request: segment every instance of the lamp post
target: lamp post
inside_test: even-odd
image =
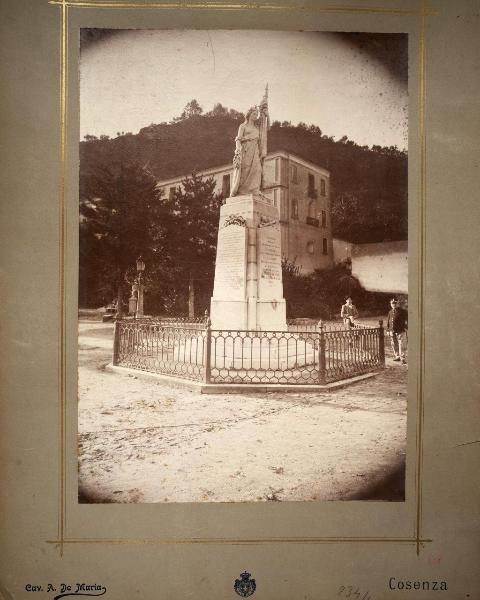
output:
[[[143,295],[144,287],[142,284],[142,274],[145,269],[145,263],[140,255],[136,260],[137,278],[137,297],[136,318],[142,317],[144,313],[143,312]]]

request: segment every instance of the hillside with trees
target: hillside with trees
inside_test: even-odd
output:
[[[331,170],[331,202],[333,235],[356,243],[407,239],[407,153],[394,147],[360,146],[346,136],[336,140],[324,134],[318,126],[274,121],[269,131],[268,151],[285,150]],[[110,168],[132,160],[146,168],[159,180],[188,174],[215,166],[230,163],[233,155],[233,140],[244,117],[241,113],[218,104],[211,111],[204,113],[196,100],[192,100],[185,108],[182,114],[168,123],[153,124],[143,128],[136,134],[119,132],[116,138],[86,136],[80,145],[80,177],[86,177],[99,166]]]

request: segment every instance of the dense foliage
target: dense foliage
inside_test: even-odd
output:
[[[214,192],[215,184],[212,178],[203,179],[194,172],[191,176],[185,178],[182,182],[182,186],[177,187],[173,196],[164,201],[170,216],[170,230],[166,240],[163,260],[157,265],[151,265],[153,272],[150,278],[149,292],[146,297],[145,310],[151,314],[168,314],[179,315],[188,313],[187,307],[190,300],[190,313],[203,314],[208,307],[213,290],[214,271],[220,206],[223,199]]]
[[[168,214],[154,177],[136,164],[119,164],[115,170],[98,166],[80,179],[80,229],[79,233],[80,249],[80,304],[84,306],[93,305],[117,298],[121,308],[125,292],[126,276],[133,263],[140,255],[150,263],[157,263],[163,249],[168,231]]]
[[[135,261],[141,255],[147,266],[144,277],[148,292],[145,297],[145,310],[151,314],[185,314],[189,294],[193,303],[195,292],[197,296],[197,306],[205,310],[212,292],[220,200],[214,193],[213,179],[204,180],[194,173],[183,180],[182,184],[171,197],[163,198],[151,173],[135,164],[121,164],[111,169],[94,168],[82,180],[80,191],[80,305],[84,307],[104,305],[116,297],[119,306],[125,305],[136,276]]]

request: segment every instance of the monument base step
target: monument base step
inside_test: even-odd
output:
[[[159,382],[163,382],[168,385],[178,385],[189,389],[198,391],[203,394],[250,394],[271,392],[308,393],[313,393],[333,391],[364,381],[377,376],[379,371],[364,374],[325,384],[301,384],[293,382],[286,384],[270,384],[260,383],[256,384],[248,383],[243,384],[237,383],[206,383],[154,372],[142,371],[136,369],[110,364],[106,365],[106,370],[120,374],[137,377],[148,380],[155,380]]]

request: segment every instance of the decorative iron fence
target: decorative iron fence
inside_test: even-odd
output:
[[[289,324],[289,331],[263,331],[211,330],[209,319],[195,322],[186,322],[152,319],[118,319],[115,324],[114,354],[113,364],[156,373],[161,373],[209,383],[278,384],[323,384],[337,381],[379,369],[385,365],[385,348],[383,322],[377,327],[364,326],[347,330],[343,324],[318,324],[314,330],[309,324],[304,326]]]
[[[152,319],[118,319],[115,323],[114,348],[113,364],[149,372],[166,374],[199,381],[203,381],[205,377],[204,353],[206,330],[204,323],[185,323],[166,321],[159,321]]]
[[[296,319],[291,319],[287,320],[287,325],[288,331],[293,332],[305,331],[306,332],[315,332],[319,330],[319,322],[313,319],[306,319],[298,318]],[[325,331],[344,331],[354,329],[367,329],[372,328],[372,324],[358,321],[357,320],[354,326],[350,325],[346,325],[343,320],[332,321],[334,320],[325,321],[320,321]]]
[[[210,380],[215,383],[255,383],[312,384],[319,383],[319,333],[295,333],[279,331],[225,331],[211,330],[211,357]]]

